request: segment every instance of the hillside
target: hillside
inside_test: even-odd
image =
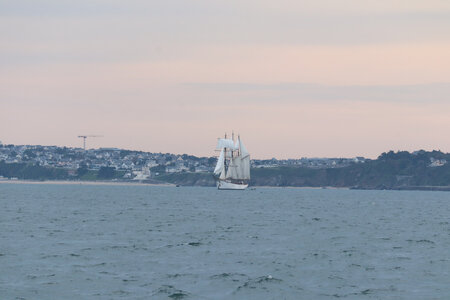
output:
[[[376,160],[367,160],[363,163],[352,163],[344,167],[332,168],[311,168],[299,166],[283,166],[264,168],[253,168],[251,172],[252,177],[250,185],[255,186],[327,187],[340,187],[362,189],[413,189],[436,190],[450,190],[450,162],[450,155],[439,151],[426,152],[422,151],[411,153],[405,151],[397,152],[390,151],[381,155]],[[124,171],[118,171],[111,167],[102,167],[98,170],[93,170],[82,167],[75,170],[35,165],[27,163],[6,163],[0,160],[0,177],[39,180],[109,180],[124,181]],[[211,173],[196,173],[183,171],[176,173],[161,173],[151,178],[152,182],[165,182],[183,186],[214,186],[215,183]]]
[[[441,190],[450,189],[450,164],[445,163],[450,160],[450,155],[437,151],[429,152],[421,151],[413,153],[405,152],[391,152],[381,154],[376,160],[368,160],[364,163],[357,163],[341,168],[334,168],[316,169],[301,167],[290,167],[256,168],[251,170],[252,178],[250,184],[254,186],[281,186],[304,187],[342,187],[362,189],[436,189]],[[211,174],[195,174],[186,173],[182,174],[171,174],[162,176],[157,179],[181,185],[193,185],[210,186],[214,185]]]

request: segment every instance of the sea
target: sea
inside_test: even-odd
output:
[[[250,188],[245,191],[220,191],[214,188],[137,185],[49,184],[21,184],[1,183],[0,188],[0,299],[338,299],[450,299],[450,193],[423,191],[369,191],[336,189]]]

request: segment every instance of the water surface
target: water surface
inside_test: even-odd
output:
[[[443,192],[328,190],[322,189],[260,188],[244,191],[219,191],[213,188],[180,187],[23,184],[0,184],[0,299],[289,299],[450,299],[450,194]]]

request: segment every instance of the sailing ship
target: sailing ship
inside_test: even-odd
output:
[[[239,135],[236,141],[234,139],[234,132],[230,140],[225,133],[225,138],[219,138],[216,149],[221,152],[220,153],[214,172],[216,183],[218,189],[243,190],[247,188],[250,180],[250,155],[242,142]]]

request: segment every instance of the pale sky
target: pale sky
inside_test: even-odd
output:
[[[3,143],[52,145],[80,147],[83,141],[77,135],[96,134],[104,137],[88,139],[87,147],[116,147],[134,150],[213,156],[217,137],[233,130],[240,135],[253,158],[348,157],[360,156],[373,157],[390,150],[440,150],[450,153],[450,0],[388,0],[341,0],[296,1],[236,0],[219,1],[203,0],[182,1],[42,0],[0,0],[0,139]]]

